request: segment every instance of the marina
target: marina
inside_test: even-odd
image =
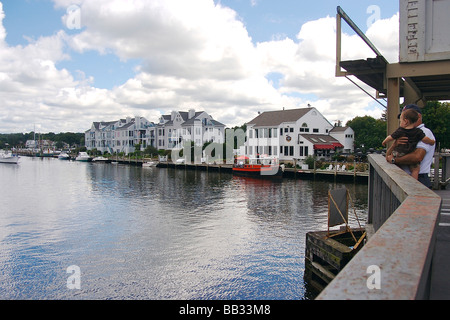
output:
[[[320,181],[286,178],[274,181],[236,176],[225,170],[186,170],[179,166],[168,168],[72,161],[62,161],[55,158],[21,157],[19,165],[0,165],[0,174],[9,185],[1,184],[3,214],[0,218],[2,229],[0,236],[0,295],[5,299],[253,299],[303,300],[313,298],[304,280],[306,232],[327,228],[327,190],[338,187],[348,188],[356,202],[356,209],[363,217],[367,209],[367,185],[353,182]],[[68,289],[66,268],[74,265],[80,268],[81,289]]]

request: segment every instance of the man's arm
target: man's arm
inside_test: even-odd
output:
[[[426,152],[425,149],[420,148],[416,148],[415,151],[404,156],[395,158],[395,162],[396,164],[405,165],[410,165],[414,164],[419,163],[422,161],[425,156]],[[407,137],[402,137],[398,139],[394,141],[394,142],[387,151],[386,154],[386,159],[390,164],[393,157],[392,152],[396,145],[401,144],[407,143],[408,139]]]
[[[404,156],[395,158],[395,164],[406,165],[410,165],[414,164],[419,163],[422,161],[425,156],[426,152],[424,149],[418,148],[415,151]],[[385,159],[389,162],[391,162],[393,156],[391,155],[387,155]]]

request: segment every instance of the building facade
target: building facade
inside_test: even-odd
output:
[[[310,155],[322,158],[329,158],[336,152],[344,153],[344,150],[353,150],[353,130],[346,128],[342,130],[335,127],[315,108],[310,107],[308,108],[273,111],[261,113],[255,118],[247,123],[247,138],[244,151],[247,156],[252,157],[256,157],[264,154],[270,156],[277,156],[280,161],[289,162],[304,159]]]
[[[157,124],[149,121],[143,117],[137,116],[133,118],[129,117],[115,121],[105,122],[93,122],[90,129],[85,132],[85,145],[88,150],[96,149],[102,152],[117,153],[122,152],[126,154],[135,151],[137,144],[142,152],[148,146],[152,146],[160,150],[170,150],[183,148],[182,141],[193,141],[197,146],[201,146],[206,142],[224,143],[225,125],[213,119],[211,115],[203,111],[196,112],[193,108],[187,112],[181,111],[174,111],[169,115],[162,115]]]
[[[122,152],[126,154],[135,151],[135,146],[139,144],[142,151],[148,146],[154,146],[155,140],[155,124],[140,116],[137,116],[133,118],[129,117],[115,121],[105,122],[95,122],[92,124],[90,129],[85,132],[85,145],[88,150],[96,149],[101,152],[118,153]]]
[[[157,133],[157,148],[167,150],[179,149],[183,148],[182,141],[192,141],[195,145],[200,146],[207,142],[222,143],[224,142],[225,125],[213,119],[211,115],[203,111],[196,111],[191,108],[188,112],[180,111],[172,111],[170,115],[162,115],[156,127]]]

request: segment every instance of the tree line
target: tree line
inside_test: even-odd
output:
[[[84,133],[74,133],[70,132],[60,133],[57,134],[52,132],[43,134],[36,133],[36,136],[33,131],[28,133],[20,133],[0,134],[0,150],[9,147],[15,147],[24,148],[27,140],[34,140],[34,138],[43,140],[48,140],[56,142],[57,146],[62,146],[65,142],[71,146],[84,146],[85,142],[85,137]]]

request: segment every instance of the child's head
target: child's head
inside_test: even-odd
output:
[[[412,109],[408,109],[404,111],[403,111],[400,118],[400,126],[404,128],[408,126],[413,125],[418,121],[419,117],[419,116],[418,112]]]

